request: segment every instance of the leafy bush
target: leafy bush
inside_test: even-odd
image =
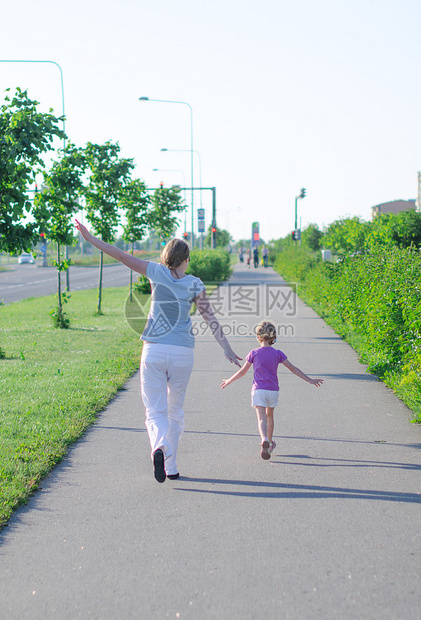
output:
[[[303,250],[292,248],[279,254],[275,263],[275,269],[288,279],[297,281],[299,285],[299,295],[327,320],[341,336],[347,338],[357,349],[368,366],[368,370],[376,374],[404,400],[417,414],[417,421],[421,421],[421,253],[415,248],[399,248],[395,246],[387,249],[377,249],[360,256],[348,257],[336,264],[325,263],[315,256]]]
[[[147,294],[151,294],[151,287],[149,279],[145,276],[144,275],[140,275],[137,280],[133,285],[134,289],[140,292],[141,293]]]
[[[330,249],[336,254],[340,256],[347,255],[351,253],[361,252],[365,249],[367,231],[371,225],[367,222],[363,221],[357,217],[351,218],[344,218],[336,221],[331,224],[323,238],[323,246]]]
[[[67,315],[63,310],[63,305],[68,302],[71,296],[64,292],[61,295],[61,304],[57,300],[57,305],[50,311],[50,315],[52,319],[53,324],[55,328],[69,329],[70,325],[70,320]],[[56,297],[58,298],[58,294]]]
[[[379,215],[371,222],[364,221],[357,217],[339,219],[332,223],[323,237],[323,246],[330,249],[339,256],[344,256],[356,253],[362,253],[374,250],[379,247],[387,248],[395,246],[405,248],[412,246],[421,248],[421,213],[411,210],[395,214],[391,213]]]
[[[203,282],[212,283],[218,283],[226,280],[230,277],[232,272],[230,256],[228,252],[223,250],[196,250],[191,252],[189,266],[186,273],[200,278]],[[151,289],[150,282],[146,276],[140,275],[133,287],[141,293],[151,294]]]
[[[6,358],[6,354],[4,350],[0,347],[0,359],[4,359]],[[0,307],[4,305],[4,304],[3,300],[0,300]]]
[[[231,236],[229,232],[216,226],[215,236],[216,240],[216,247],[221,249],[226,248],[230,244],[231,240]],[[212,232],[213,224],[209,225],[207,233],[204,239],[204,246],[210,249],[212,242],[212,238],[213,234]]]
[[[367,241],[367,246],[372,247],[380,245],[387,246],[395,245],[402,248],[408,247],[412,245],[421,248],[421,213],[413,210],[409,210],[394,214],[384,214],[377,217],[370,223]]]
[[[302,232],[302,242],[304,246],[313,251],[317,251],[321,249],[321,241],[323,237],[323,232],[321,232],[316,224],[310,224],[306,226]]]
[[[211,283],[217,283],[228,280],[232,272],[230,257],[229,252],[222,250],[193,250],[190,255],[190,262],[186,273],[193,275],[199,278],[204,282]]]

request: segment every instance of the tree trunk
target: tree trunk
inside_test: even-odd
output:
[[[134,271],[130,270],[130,302],[132,302],[133,301],[132,296],[132,288],[133,276],[133,272]],[[133,257],[134,249],[134,242],[132,242],[132,246],[131,253]]]
[[[61,282],[60,259],[60,245],[61,244],[57,243],[57,285],[58,307],[58,314],[59,324],[61,327],[62,317],[62,307],[61,286]]]
[[[70,292],[70,269],[69,267],[66,271],[66,292]],[[67,261],[69,258],[69,247],[66,245],[65,257]]]
[[[103,264],[103,253],[101,250],[100,255],[99,275],[98,294],[98,300],[97,313],[98,315],[102,314],[101,308],[102,294],[102,286]]]

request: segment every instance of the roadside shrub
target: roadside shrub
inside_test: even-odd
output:
[[[369,231],[367,241],[368,247],[382,246],[390,246],[395,245],[401,248],[413,246],[421,248],[421,213],[414,210],[409,210],[394,214],[390,213],[377,216],[369,225]]]
[[[140,275],[137,280],[133,285],[134,289],[138,291],[140,293],[147,294],[151,294],[151,287],[150,282],[146,276],[142,275]]]
[[[298,294],[331,324],[338,333],[354,345],[368,366],[368,370],[376,374],[404,400],[417,414],[417,421],[421,421],[421,252],[413,247],[403,248],[393,247],[385,249],[377,249],[360,256],[348,257],[335,264],[325,263],[302,249],[292,249],[279,253],[274,268],[287,279],[298,283]]]
[[[323,238],[323,243],[324,247],[330,249],[339,256],[343,256],[364,251],[366,244],[366,237],[370,228],[370,224],[362,220],[358,217],[342,218],[330,224],[329,228]]]
[[[421,248],[421,214],[412,209],[404,212],[382,214],[375,217],[372,221],[368,222],[356,217],[339,219],[330,224],[327,231],[323,237],[323,244],[325,248],[330,248],[337,256],[346,256],[358,253],[372,252],[379,248],[385,250],[394,246],[401,248],[416,247]],[[303,230],[303,242],[305,237]]]
[[[53,324],[55,328],[65,329],[69,329],[70,325],[70,320],[67,315],[63,310],[63,305],[68,302],[71,296],[64,292],[61,295],[61,304],[57,300],[57,306],[50,311],[50,315],[52,319]],[[56,297],[58,298],[58,294]]]
[[[4,359],[6,358],[6,354],[4,350],[0,347],[0,359]],[[4,304],[3,300],[0,300],[0,307],[4,305]]]
[[[186,273],[193,275],[199,278],[204,282],[211,283],[218,283],[228,280],[232,272],[230,257],[229,252],[222,250],[193,250],[190,255],[190,262]]]
[[[276,259],[277,255],[277,253],[274,247],[269,246],[269,251],[268,260],[269,264],[273,265]]]
[[[321,249],[321,245],[323,237],[323,232],[319,230],[317,224],[310,224],[306,226],[302,232],[302,242],[305,247],[313,251],[317,251]]]
[[[329,282],[332,276],[332,271],[335,267],[331,263],[323,262],[320,254],[291,246],[277,255],[274,265],[275,270],[279,272],[285,279],[292,283],[296,283],[298,287],[298,293],[302,299],[313,305],[319,313],[325,314],[329,305]]]
[[[225,281],[230,277],[232,272],[230,256],[228,252],[223,250],[196,250],[191,252],[189,266],[186,273],[200,278],[203,282],[210,283],[217,283]],[[146,276],[140,275],[137,280],[133,285],[134,289],[141,293],[150,294],[151,290],[150,282]]]

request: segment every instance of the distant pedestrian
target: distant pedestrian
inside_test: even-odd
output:
[[[263,264],[265,268],[268,267],[268,254],[269,254],[268,250],[265,245],[263,245],[262,250],[262,252]]]
[[[250,269],[251,257],[251,250],[248,248],[246,252],[247,260],[247,264]]]
[[[176,459],[178,444],[184,428],[184,412],[183,408],[186,390],[193,368],[195,342],[190,315],[193,301],[229,361],[239,366],[238,357],[231,348],[213,311],[203,283],[200,279],[185,273],[190,259],[189,246],[183,240],[173,239],[166,244],[161,255],[161,263],[140,259],[96,238],[81,224],[76,220],[76,227],[85,239],[100,250],[118,260],[129,268],[145,276],[150,280],[152,289],[151,304],[146,326],[141,337],[144,342],[141,359],[141,396],[146,409],[146,425],[151,447],[151,455],[156,480],[161,483],[168,477],[173,480],[179,477]]]
[[[240,370],[235,373],[231,378],[221,381],[222,390],[236,380],[244,376],[253,363],[254,377],[251,393],[251,404],[256,410],[260,437],[261,457],[265,460],[269,460],[277,443],[273,440],[274,422],[274,408],[278,405],[279,391],[279,386],[277,374],[278,365],[282,364],[300,378],[317,387],[323,383],[323,379],[312,379],[291,363],[281,350],[273,348],[276,338],[276,328],[270,321],[263,321],[257,326],[256,333],[260,347],[251,351],[246,357],[246,361]]]
[[[253,252],[254,267],[256,268],[258,267],[259,259],[259,251],[257,246],[255,246]]]

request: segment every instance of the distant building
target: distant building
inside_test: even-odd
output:
[[[403,211],[416,210],[416,199],[411,199],[409,200],[397,200],[380,204],[372,207],[372,217],[373,219],[377,216],[382,214],[391,213],[395,214]]]

